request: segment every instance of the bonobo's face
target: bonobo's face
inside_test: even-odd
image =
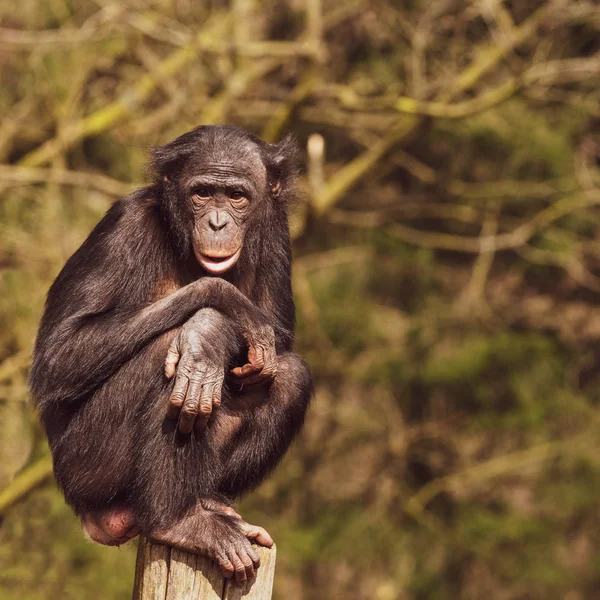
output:
[[[258,150],[252,143],[241,147],[219,150],[214,148],[208,149],[189,163],[185,176],[184,191],[192,210],[194,220],[193,224],[192,243],[194,253],[198,261],[207,272],[217,275],[225,272],[235,265],[242,251],[248,220],[256,204],[265,196],[267,184],[267,172]]]

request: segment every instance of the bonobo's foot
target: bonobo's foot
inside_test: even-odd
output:
[[[236,517],[230,516],[219,510],[210,510],[201,507],[191,515],[183,519],[169,530],[156,532],[149,536],[153,541],[176,547],[186,551],[204,555],[215,561],[221,569],[225,577],[230,578],[234,576],[239,583],[254,577],[256,568],[259,566],[260,560],[255,548],[251,545],[250,540],[267,547],[272,547],[273,541],[269,534],[262,528],[251,525]]]
[[[202,499],[200,502],[201,506],[205,509],[223,513],[224,514],[238,519],[242,519],[241,515],[232,507],[226,503],[211,499]]]
[[[149,536],[153,541],[170,545],[191,552],[206,555],[217,562],[226,577],[231,578],[234,574],[237,581],[243,581],[253,577],[260,561],[257,553],[250,543],[251,541],[267,548],[273,546],[273,540],[265,529],[245,522],[235,510],[226,504],[210,499],[203,499],[195,512],[178,523],[169,530],[156,533]],[[81,519],[83,530],[91,540],[104,545],[119,546],[136,537],[140,532],[131,509],[123,506],[119,506],[84,514]]]
[[[84,514],[81,519],[82,528],[89,538],[93,541],[104,545],[115,546],[119,546],[127,542],[135,537],[139,534],[139,529],[135,522],[133,512],[130,508],[121,506],[122,507],[113,507],[100,511],[92,512]]]

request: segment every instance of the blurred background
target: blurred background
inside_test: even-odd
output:
[[[294,282],[298,316],[297,350],[308,359],[316,380],[316,396],[304,432],[274,477],[241,504],[243,515],[271,531],[279,546],[275,599],[591,599],[600,597],[600,391],[597,366],[600,350],[600,5],[592,1],[408,0],[134,0],[3,0],[0,7],[0,594],[1,600],[128,599],[132,588],[136,544],[114,549],[85,542],[76,520],[53,485],[47,449],[27,394],[26,377],[36,329],[49,283],[113,201],[144,183],[147,151],[200,124],[233,123],[274,142],[291,130],[304,151],[303,201],[293,214]]]

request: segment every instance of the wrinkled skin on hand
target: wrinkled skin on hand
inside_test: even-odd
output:
[[[181,433],[188,434],[194,429],[201,431],[205,428],[212,414],[213,409],[220,406],[224,377],[225,351],[204,313],[200,311],[185,324],[174,338],[168,350],[165,365],[165,376],[170,379],[175,376],[175,383],[171,394],[167,411],[167,418],[179,420],[178,427]],[[231,376],[242,392],[250,392],[262,387],[268,387],[274,380],[277,370],[277,361],[274,330],[270,325],[262,323],[243,334],[248,345],[248,362],[242,366],[231,369]]]
[[[240,391],[252,391],[260,387],[270,385],[275,379],[277,372],[277,360],[275,348],[275,337],[273,328],[269,325],[263,325],[256,330],[247,334],[247,342],[249,346],[248,355],[248,361],[245,365],[231,369],[231,374],[234,380],[240,387]]]
[[[169,401],[166,417],[179,420],[178,426],[181,433],[188,434],[195,428],[200,431],[205,428],[214,408],[220,407],[224,376],[224,350],[216,343],[211,343],[213,334],[205,319],[199,313],[185,324],[174,338],[169,348],[165,363],[165,374],[169,379],[175,376],[175,383]]]

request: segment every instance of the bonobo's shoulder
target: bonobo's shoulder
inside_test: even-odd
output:
[[[94,229],[82,247],[82,250],[90,246],[101,251],[108,251],[117,248],[124,250],[128,248],[139,251],[149,246],[165,244],[164,227],[160,214],[158,202],[152,188],[143,188],[115,202]]]
[[[160,235],[164,228],[160,213],[158,201],[152,187],[136,190],[130,195],[115,202],[108,211],[104,217],[98,224],[95,230],[96,235],[118,235],[135,236],[139,234],[152,238],[153,234]]]
[[[128,196],[115,202],[109,210],[106,216],[113,222],[120,221],[126,223],[136,223],[149,225],[150,223],[159,219],[159,210],[155,190],[151,187],[139,189]]]

